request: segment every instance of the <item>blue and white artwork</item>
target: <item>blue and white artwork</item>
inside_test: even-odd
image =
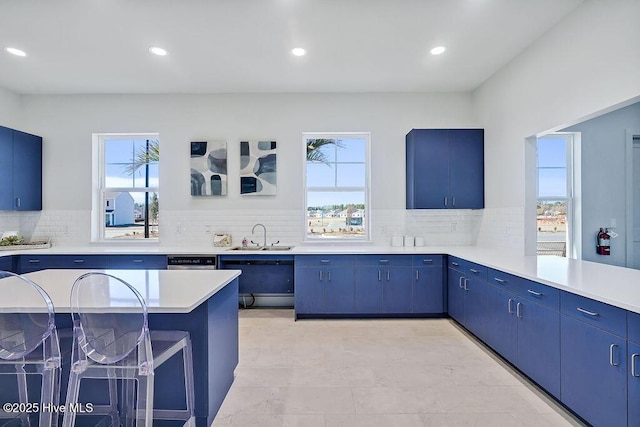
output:
[[[276,174],[277,170],[276,159],[276,141],[240,141],[240,182],[241,194],[246,195],[276,195]]]
[[[223,196],[227,195],[227,145],[225,141],[210,141],[206,142],[191,142],[191,196]]]

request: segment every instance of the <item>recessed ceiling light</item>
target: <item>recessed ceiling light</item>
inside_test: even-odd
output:
[[[296,48],[292,49],[291,53],[296,56],[303,56],[306,54],[306,50],[302,48]]]
[[[149,50],[150,53],[160,56],[165,56],[167,55],[167,51],[165,49],[158,47],[150,47]]]
[[[14,55],[18,56],[23,57],[27,56],[26,52],[23,51],[19,49],[11,47],[8,47],[7,46],[6,51]]]
[[[430,53],[434,55],[439,55],[445,52],[446,50],[447,49],[443,46],[439,46],[437,47],[433,47],[435,48],[431,49]]]

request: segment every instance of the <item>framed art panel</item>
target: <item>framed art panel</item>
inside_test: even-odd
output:
[[[276,177],[277,173],[276,154],[276,141],[240,141],[240,186],[242,195],[276,195],[277,182]]]
[[[191,196],[227,196],[227,143],[224,141],[206,141],[204,142],[191,142]]]

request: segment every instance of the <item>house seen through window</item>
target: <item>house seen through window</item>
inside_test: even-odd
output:
[[[369,208],[369,181],[368,162],[370,137],[368,133],[304,133],[304,140],[306,151],[305,178],[306,201],[305,240],[323,241],[350,240],[368,240],[370,235]]]
[[[150,135],[100,135],[98,139],[99,153],[99,177],[98,202],[100,214],[100,238],[105,240],[116,239],[157,239],[159,235],[159,181],[158,177],[159,159],[159,141],[157,133]]]

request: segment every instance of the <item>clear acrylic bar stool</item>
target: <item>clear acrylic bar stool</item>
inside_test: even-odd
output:
[[[146,302],[135,288],[123,280],[109,274],[94,272],[81,275],[74,283],[71,293],[71,303],[74,334],[70,374],[67,394],[66,407],[79,403],[80,380],[87,378],[108,380],[110,405],[94,406],[92,416],[103,414],[110,416],[112,425],[141,426],[152,426],[153,419],[183,420],[185,426],[195,426],[194,407],[194,385],[191,341],[188,332],[178,331],[149,331]],[[154,409],[154,370],[163,363],[182,352],[186,409]],[[74,426],[76,417],[83,414],[67,411],[64,416],[63,427]],[[117,380],[122,382],[121,404],[118,404]]]
[[[0,309],[0,376],[14,375],[17,380],[17,399],[14,403],[23,404],[27,412],[8,412],[0,411],[0,426],[31,425],[31,418],[37,414],[39,419],[38,423],[40,427],[57,426],[60,388],[61,361],[59,340],[55,324],[55,316],[53,304],[48,294],[34,282],[24,277],[5,271],[0,271]],[[42,375],[39,403],[34,401],[29,395],[27,375]]]

